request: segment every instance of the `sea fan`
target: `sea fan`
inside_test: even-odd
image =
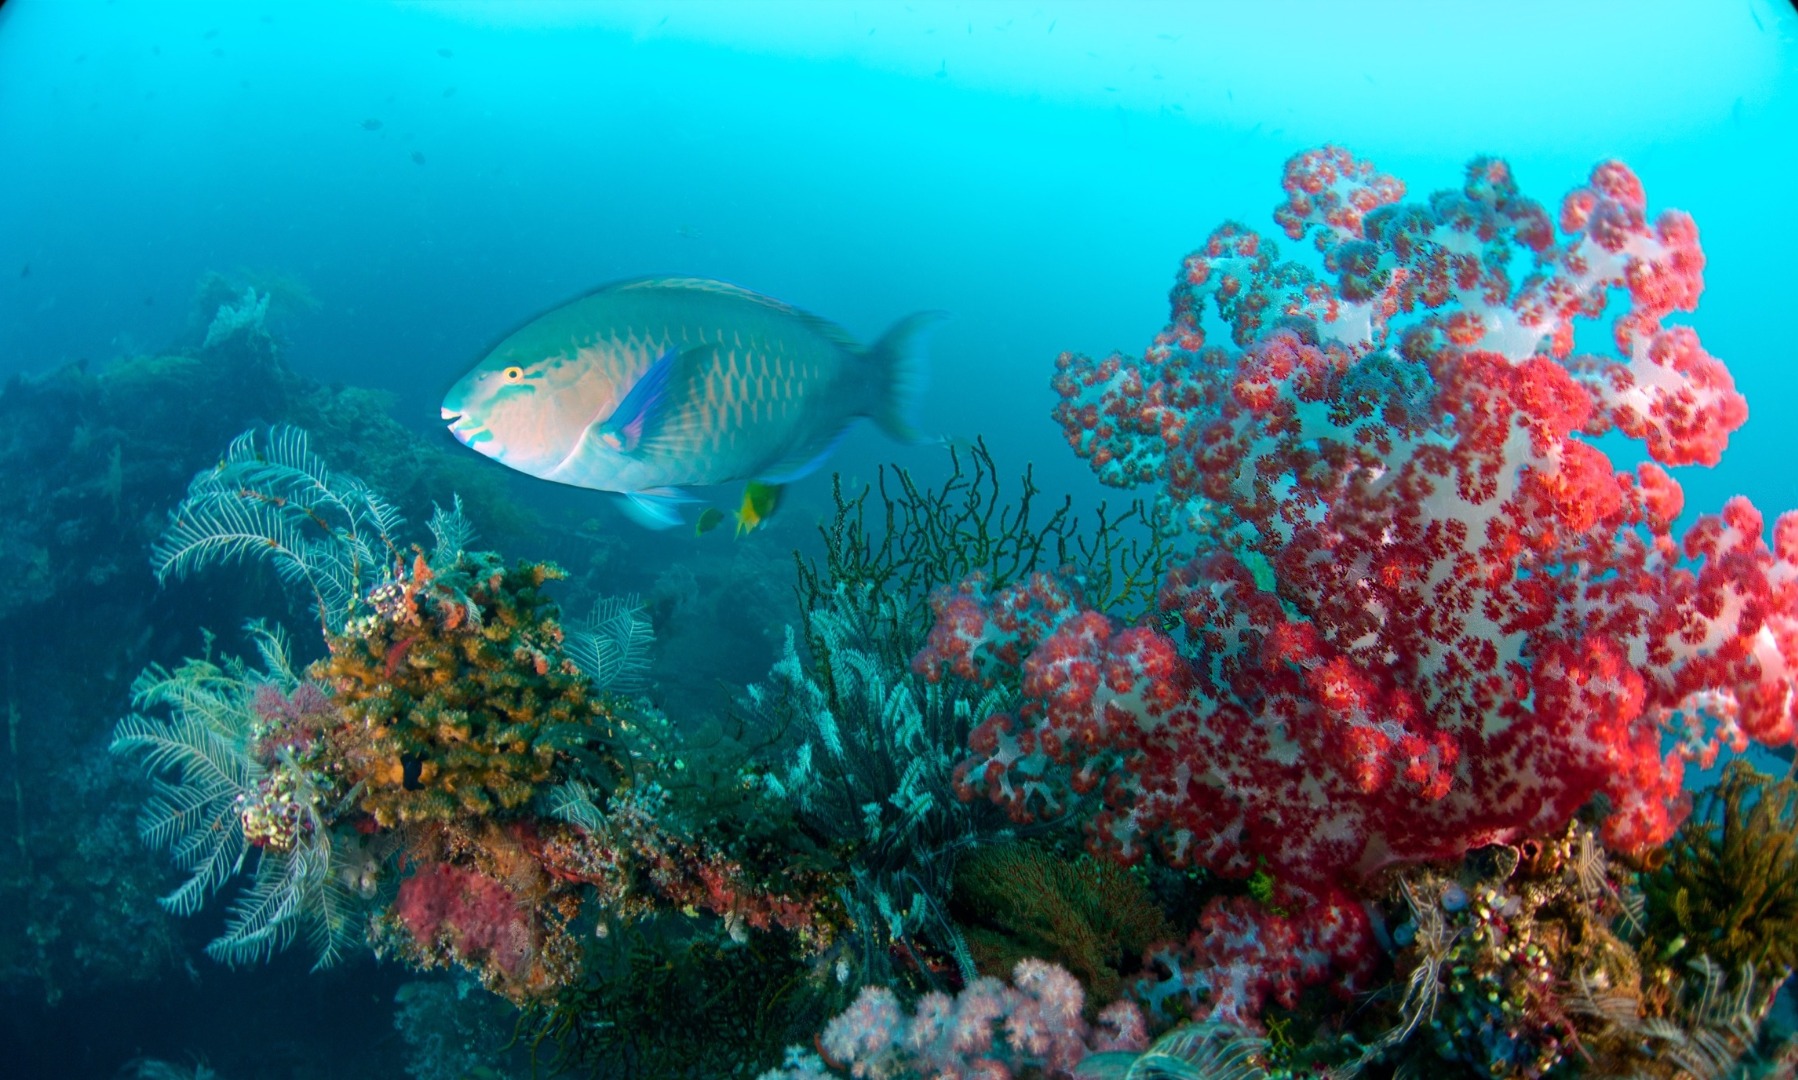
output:
[[[642,605],[636,596],[601,599],[586,619],[568,628],[564,647],[568,656],[592,682],[596,689],[630,694],[644,687],[649,665],[649,651],[653,643],[653,630]]]
[[[272,427],[263,446],[252,430],[235,438],[218,466],[196,476],[151,553],[159,582],[212,565],[259,557],[271,560],[283,580],[309,591],[323,628],[337,631],[347,622],[371,586],[398,557],[396,535],[404,520],[393,506],[355,477],[331,474],[301,428]]]

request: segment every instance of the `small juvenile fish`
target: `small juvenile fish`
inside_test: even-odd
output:
[[[552,310],[514,331],[450,389],[441,407],[457,440],[512,469],[555,482],[622,494],[631,517],[654,528],[679,524],[678,505],[692,500],[681,488],[749,479],[774,489],[819,468],[856,418],[870,416],[888,435],[906,442],[916,438],[904,417],[915,381],[913,348],[919,331],[939,316],[929,312],[903,318],[866,350],[833,324],[746,289],[702,278],[639,279],[606,286]],[[752,528],[774,507],[778,493],[750,491],[739,524]]]
[[[724,512],[716,507],[708,507],[701,512],[696,521],[695,535],[703,535],[715,529],[724,519]]]
[[[782,489],[780,486],[752,481],[747,485],[741,506],[737,513],[736,536],[740,537],[759,528],[769,520],[778,506]]]

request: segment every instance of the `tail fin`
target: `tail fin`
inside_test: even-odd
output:
[[[903,443],[916,443],[922,440],[910,422],[910,413],[924,386],[925,374],[918,352],[920,331],[948,316],[943,312],[929,311],[912,314],[900,320],[885,332],[865,353],[866,360],[876,370],[874,399],[868,411],[875,423],[889,436]]]

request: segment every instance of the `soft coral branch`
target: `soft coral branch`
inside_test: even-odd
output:
[[[1279,261],[1277,245],[1240,225],[1224,225],[1184,263],[1172,294],[1172,320],[1140,358],[1064,355],[1057,361],[1058,421],[1103,480],[1123,487],[1149,482],[1195,517],[1225,507],[1242,546],[1208,552],[1168,573],[1160,601],[1172,631],[1121,627],[1083,606],[1068,583],[1046,576],[992,592],[976,581],[937,599],[938,623],[916,665],[926,674],[1020,681],[1027,704],[977,730],[959,777],[967,794],[985,793],[1027,818],[1093,797],[1092,846],[1132,858],[1152,839],[1173,860],[1243,877],[1265,864],[1291,892],[1317,895],[1395,861],[1453,857],[1479,844],[1554,831],[1596,795],[1608,799],[1607,841],[1629,849],[1664,842],[1685,814],[1682,765],[1727,743],[1791,741],[1798,517],[1781,518],[1769,548],[1758,511],[1741,498],[1673,538],[1683,495],[1663,465],[1712,464],[1747,413],[1726,369],[1666,316],[1696,304],[1704,259],[1690,218],[1672,211],[1650,221],[1639,181],[1620,163],[1602,163],[1553,220],[1493,158],[1472,163],[1463,189],[1404,203],[1402,184],[1329,147],[1291,161],[1278,220],[1292,238],[1314,237],[1326,273]],[[1615,303],[1614,356],[1575,354],[1575,327]],[[1610,431],[1638,440],[1652,461],[1621,472],[1590,439]],[[1228,333],[1208,342],[1209,307]]]

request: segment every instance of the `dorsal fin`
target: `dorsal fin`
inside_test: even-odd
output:
[[[729,283],[710,279],[687,277],[659,277],[628,280],[603,287],[599,292],[621,292],[647,290],[675,290],[703,293],[731,298],[754,304],[804,324],[814,332],[849,352],[858,354],[862,351],[859,343],[839,326],[827,320],[755,291]]]
[[[632,280],[613,284],[608,289],[621,292],[649,289],[678,289],[733,297],[756,303],[786,314],[803,315],[800,311],[782,302],[749,289],[729,283],[710,279],[687,277],[661,277]]]

